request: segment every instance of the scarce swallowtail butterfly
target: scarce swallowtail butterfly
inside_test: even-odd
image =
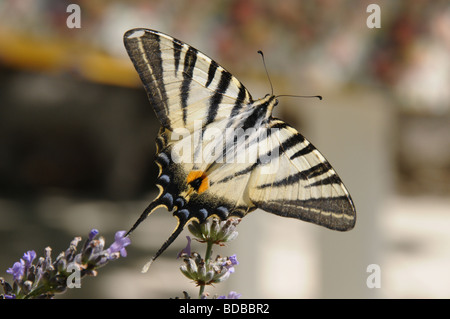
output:
[[[242,217],[258,208],[277,215],[299,219],[335,230],[346,231],[355,227],[356,211],[349,193],[331,165],[315,147],[292,127],[283,121],[272,116],[273,109],[278,103],[276,96],[271,95],[255,100],[241,82],[211,58],[183,42],[160,32],[148,29],[139,28],[127,31],[124,36],[125,47],[141,79],[161,126],[156,142],[157,148],[156,162],[159,167],[157,183],[160,192],[156,199],[148,206],[127,234],[131,233],[140,223],[158,207],[163,207],[172,212],[179,222],[173,233],[152,258],[147,267],[172,243],[190,221],[195,220],[201,223],[212,215],[224,220],[232,216]]]

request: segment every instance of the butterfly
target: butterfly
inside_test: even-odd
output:
[[[151,104],[161,125],[156,141],[157,151],[155,161],[159,168],[159,173],[156,183],[160,191],[129,231],[128,235],[157,208],[164,207],[176,217],[178,224],[168,239],[152,258],[146,268],[176,239],[186,224],[193,220],[202,223],[212,215],[224,220],[232,216],[243,217],[257,208],[280,216],[295,218],[340,231],[346,231],[355,227],[356,213],[351,196],[336,172],[322,154],[294,128],[283,121],[272,116],[273,109],[278,104],[277,97],[271,94],[255,100],[240,81],[216,62],[193,47],[168,35],[150,29],[138,28],[127,31],[124,36],[124,43],[130,58],[142,81]]]

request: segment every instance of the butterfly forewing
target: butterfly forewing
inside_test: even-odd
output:
[[[248,106],[252,99],[249,93],[241,83],[227,71],[205,55],[190,46],[159,32],[146,29],[135,29],[127,32],[124,36],[124,43],[131,59],[140,76],[149,97],[150,102],[154,108],[158,118],[164,127],[171,129],[185,127],[192,130],[195,120],[202,121],[205,126],[219,120],[232,117]]]

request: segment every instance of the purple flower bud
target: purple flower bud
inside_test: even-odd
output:
[[[177,258],[177,259],[182,256],[183,253],[187,255],[189,257],[191,254],[191,240],[190,236],[186,236],[188,242],[186,247],[181,251],[178,253]]]
[[[24,274],[25,268],[25,263],[23,259],[20,259],[20,261],[14,263],[13,267],[9,268],[6,272],[13,275],[13,277],[14,281],[18,281],[21,280]]]
[[[98,234],[100,232],[96,229],[92,229],[89,234],[88,237],[91,242]]]
[[[228,298],[226,299],[237,299],[241,297],[241,294],[233,291],[230,291],[229,295],[228,293]]]
[[[113,244],[107,249],[108,253],[111,255],[116,252],[120,252],[120,253],[122,257],[126,257],[127,255],[125,248],[127,246],[131,243],[131,240],[127,237],[123,237],[126,233],[126,231],[117,231],[115,235],[115,240]]]
[[[231,256],[230,255],[229,260],[230,260],[232,265],[235,266],[233,265],[238,265],[239,263],[237,260],[236,254],[235,254]]]
[[[231,292],[227,295],[229,296],[220,296],[216,298],[218,299],[239,299],[241,296],[242,295],[238,293],[233,291],[229,291]]]
[[[36,252],[33,250],[29,251],[28,251],[23,255],[23,259],[25,262],[25,267],[28,268],[29,268],[36,257]]]
[[[234,265],[238,265],[240,263],[237,260],[236,254],[232,255],[233,256],[228,257],[227,261],[226,261],[221,265],[228,269],[229,274],[230,273],[234,273],[235,272]]]

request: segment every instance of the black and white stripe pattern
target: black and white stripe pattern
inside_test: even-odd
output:
[[[163,126],[172,130],[182,127],[192,130],[194,121],[202,120],[206,126],[218,120],[229,119],[234,117],[245,108],[249,108],[252,101],[251,95],[239,81],[217,63],[194,48],[180,41],[159,32],[146,29],[133,29],[124,34],[124,43],[131,59],[138,72],[157,115]]]
[[[156,161],[160,169],[157,184],[160,190],[159,196],[152,202],[132,228],[130,232],[156,208],[162,206],[172,211],[179,223],[173,234],[158,252],[153,260],[178,236],[185,224],[194,219],[201,222],[213,215],[223,219],[233,216],[243,216],[253,210],[259,208],[278,215],[300,219],[336,230],[345,231],[353,228],[356,220],[356,212],[350,195],[331,165],[314,146],[292,127],[282,121],[272,117],[272,111],[277,103],[276,96],[270,96],[254,101],[243,84],[217,63],[193,47],[160,32],[147,29],[133,29],[124,34],[124,42],[129,55],[144,85],[150,101],[162,126],[157,140],[158,150]],[[206,190],[199,192],[203,179],[189,182],[189,175],[196,172],[207,179]],[[218,151],[206,159],[201,157],[201,151],[209,147]],[[212,130],[222,132],[222,139],[212,141],[208,138]],[[178,128],[188,132],[184,139],[175,138]],[[179,156],[174,151],[185,147],[192,151]],[[247,152],[252,159],[240,161],[239,157]]]

